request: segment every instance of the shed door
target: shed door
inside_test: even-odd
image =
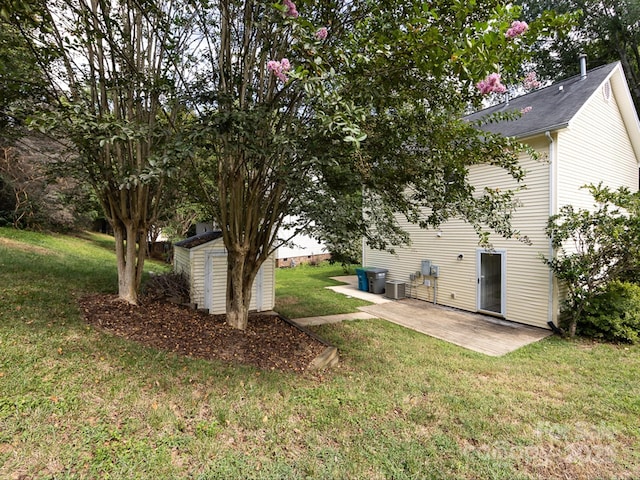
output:
[[[226,309],[227,272],[226,263],[227,251],[214,251],[207,254],[205,263],[204,300],[204,308],[208,309],[211,313],[224,313]],[[261,266],[254,280],[251,303],[251,308],[262,312],[264,304],[264,266]]]
[[[495,315],[505,316],[506,312],[506,251],[502,250],[495,250],[491,251],[479,250],[477,258],[477,307],[479,311]]]
[[[213,277],[214,261],[214,257],[213,253],[208,252],[205,256],[204,283],[204,308],[210,310],[212,307],[212,289]]]
[[[254,281],[254,287],[255,289],[253,293],[255,302],[255,307],[257,311],[262,311],[264,302],[264,265],[262,265],[259,270]]]
[[[206,253],[204,268],[204,306],[211,313],[224,313],[226,306],[226,259],[227,255],[226,250],[213,250]]]

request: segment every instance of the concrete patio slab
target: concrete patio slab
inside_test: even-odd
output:
[[[414,299],[392,300],[381,295],[357,290],[358,280],[356,275],[331,278],[346,284],[341,286],[325,287],[342,294],[369,301],[372,305],[358,308],[364,313],[369,314],[371,318],[380,318],[471,350],[493,356],[501,356],[528,344],[535,342],[552,335],[552,331],[507,321],[484,315],[459,310]],[[340,315],[325,317],[312,317],[308,319],[296,319],[308,325],[315,325],[342,321]],[[346,314],[353,316],[345,319],[367,319],[356,314]]]
[[[502,356],[524,346],[552,335],[552,331],[497,319],[487,316],[458,310],[414,299],[405,299],[384,304],[359,307],[362,311],[405,327],[477,352],[492,356]]]

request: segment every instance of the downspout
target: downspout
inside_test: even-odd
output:
[[[555,142],[550,132],[546,130],[545,135],[549,142],[549,217],[555,215],[556,211],[556,202],[555,193],[556,188],[555,184],[556,180],[555,167]],[[558,328],[553,321],[554,305],[554,276],[553,271],[549,268],[548,295],[548,324],[552,330],[556,331]],[[553,246],[553,240],[552,236],[549,240],[549,247],[548,256],[549,260],[553,259],[555,254],[555,250]]]
[[[361,238],[361,267],[364,268],[366,260],[366,248],[367,244],[365,235],[363,234]],[[365,186],[363,184],[361,192],[363,205],[364,208],[365,190]],[[365,213],[363,208],[361,208],[361,217],[366,225]]]

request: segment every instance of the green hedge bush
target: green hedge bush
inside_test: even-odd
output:
[[[610,341],[636,343],[640,340],[640,285],[627,282],[614,281],[609,283],[603,291],[592,299],[585,308],[582,317],[578,323],[578,333],[585,336],[599,338]]]

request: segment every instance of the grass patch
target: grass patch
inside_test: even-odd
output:
[[[83,324],[74,298],[88,291],[115,291],[115,260],[102,241],[0,229],[0,464],[0,478],[61,479],[129,478],[144,479],[285,479],[314,478],[429,479],[640,478],[638,417],[640,413],[640,348],[549,338],[498,359],[471,352],[380,320],[347,322],[314,328],[316,332],[339,347],[342,361],[336,369],[315,375],[299,375],[265,371],[175,356],[102,333]],[[334,270],[288,270],[284,280],[296,284],[295,274],[311,273],[304,290],[323,290]],[[284,281],[278,271],[279,289]]]
[[[276,302],[275,309],[283,315],[289,318],[298,318],[356,312],[360,306],[369,305],[370,303],[360,299],[347,297],[324,287],[330,286],[343,285],[345,284],[330,277],[353,275],[356,271],[346,271],[339,265],[332,265],[326,262],[316,265],[303,264],[293,268],[282,268],[276,270]]]

